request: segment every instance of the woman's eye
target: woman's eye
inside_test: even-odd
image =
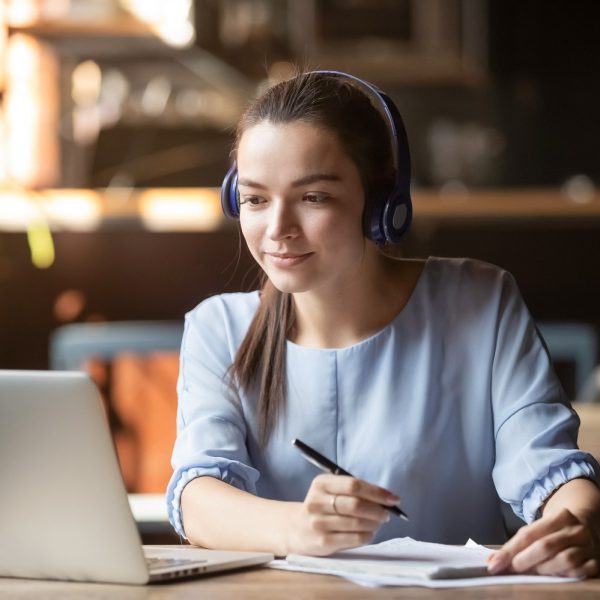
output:
[[[314,203],[316,204],[325,202],[327,200],[327,196],[322,194],[305,194],[303,197],[304,200],[309,203]]]
[[[256,196],[243,196],[240,200],[240,205],[247,204],[254,206],[256,206],[264,202],[264,199]]]

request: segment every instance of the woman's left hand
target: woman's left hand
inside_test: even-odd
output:
[[[524,573],[572,577],[594,577],[600,573],[600,542],[596,533],[590,526],[582,522],[568,510],[564,508],[553,514],[543,516],[538,520],[521,528],[504,546],[492,555],[489,561],[488,568],[491,574],[512,573]]]

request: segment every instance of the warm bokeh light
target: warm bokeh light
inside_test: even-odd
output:
[[[47,190],[43,192],[42,207],[49,222],[60,227],[79,231],[92,230],[98,227],[102,218],[102,203],[99,195],[96,191],[81,189],[65,190]]]
[[[7,53],[7,63],[6,67],[7,85],[5,105],[6,111],[7,168],[9,175],[22,185],[28,187],[40,187],[56,185],[60,173],[59,148],[56,132],[59,111],[58,106],[58,64],[54,52],[46,45],[29,35],[17,33],[10,37]]]
[[[78,105],[83,106],[87,106],[96,104],[100,95],[102,76],[101,70],[98,64],[92,60],[86,60],[75,67],[72,74],[72,80],[71,93],[73,101]]]
[[[39,218],[39,207],[35,205],[29,196],[25,193],[21,193],[17,191],[5,191],[0,194],[0,230],[7,231],[22,231],[27,229],[28,225]]]
[[[176,190],[160,189],[141,192],[139,198],[139,207],[141,218],[147,229],[154,230],[189,230],[210,231],[218,228],[223,218],[220,203],[219,189],[207,188],[200,189]]]
[[[162,0],[122,0],[122,5],[140,20],[150,25],[165,43],[175,47],[185,47],[192,43],[195,36],[195,32],[192,22],[193,4],[192,0],[171,0],[167,3]]]
[[[579,204],[587,204],[593,202],[596,195],[596,190],[594,182],[590,177],[584,174],[578,174],[569,178],[562,187],[562,192],[572,202]]]
[[[0,191],[0,231],[25,231],[39,221],[46,222],[51,229],[81,231],[91,231],[101,226],[103,220],[139,218],[148,230],[211,231],[223,226],[224,220],[220,205],[220,193],[218,188],[155,188],[146,190],[114,189],[107,191],[83,189],[48,189],[34,193],[21,189]]]
[[[99,194],[91,190],[77,189],[70,190],[58,189],[51,189],[41,192],[34,193],[24,190],[0,191],[0,230],[9,231],[19,231],[28,230],[32,225],[40,221],[46,223],[52,228],[77,230],[82,231],[93,230],[98,226],[103,216],[102,202]]]
[[[6,10],[8,22],[13,26],[25,26],[30,25],[39,19],[41,10],[41,3],[36,0],[7,0],[6,5]],[[60,3],[64,4],[64,0],[56,0]]]
[[[271,64],[268,69],[268,77],[270,85],[273,85],[279,82],[292,78],[296,72],[297,68],[294,64],[288,61],[278,61]]]
[[[141,97],[141,110],[147,115],[153,117],[159,117],[164,111],[172,91],[172,85],[169,79],[163,76],[157,76],[151,78],[148,82]]]
[[[53,311],[55,318],[59,321],[64,323],[74,321],[82,312],[86,304],[86,299],[84,294],[80,290],[74,289],[67,289],[60,293],[55,300],[53,307]]]
[[[0,107],[0,181],[6,181],[8,177],[7,166],[7,155],[6,151],[7,145],[7,141],[5,121],[4,111]]]
[[[7,8],[5,2],[0,2],[0,65],[4,65],[8,38],[7,17]],[[0,68],[0,89],[4,89],[6,83],[5,80],[5,73],[3,68]],[[1,143],[4,144],[3,138]],[[0,118],[4,119],[1,115]]]

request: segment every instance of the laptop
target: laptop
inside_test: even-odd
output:
[[[0,576],[11,577],[138,584],[210,573],[264,564],[273,559],[273,554],[258,552],[214,551],[190,546],[160,547],[142,546],[137,527],[130,509],[101,398],[91,379],[83,372],[0,371]]]

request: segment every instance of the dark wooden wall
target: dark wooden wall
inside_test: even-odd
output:
[[[139,231],[99,231],[91,233],[55,233],[56,260],[52,267],[43,271],[32,266],[25,233],[0,233],[0,368],[46,368],[48,337],[52,330],[62,324],[54,315],[54,304],[59,295],[66,290],[77,290],[84,295],[87,302],[76,320],[179,320],[203,298],[217,293],[251,288],[256,276],[253,262],[246,251],[239,252],[238,234],[234,229],[215,233],[154,233]]]

